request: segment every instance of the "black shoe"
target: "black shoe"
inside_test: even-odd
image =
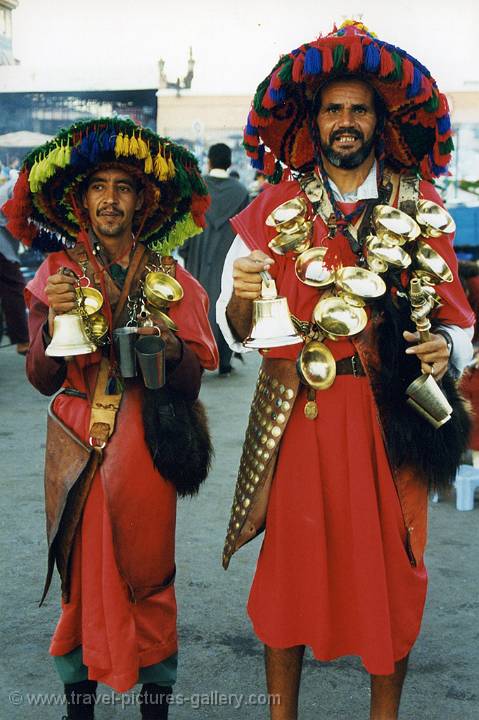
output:
[[[228,366],[220,366],[218,373],[221,376],[225,376],[229,375],[233,371],[233,367],[230,365],[226,365]]]
[[[172,686],[160,686],[154,683],[147,683],[142,686],[139,697],[140,702],[141,716],[142,720],[168,720],[169,703],[168,701],[172,694]]]
[[[244,354],[242,353],[237,352],[233,352],[233,358],[239,361],[244,364],[245,362]]]
[[[67,706],[67,720],[94,720],[94,713],[97,685],[97,681],[86,680],[77,683],[65,684],[64,689]]]

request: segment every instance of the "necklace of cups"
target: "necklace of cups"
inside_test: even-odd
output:
[[[311,247],[314,221],[318,215],[329,229],[328,237],[334,237],[337,227],[336,216],[323,183],[315,173],[300,176],[299,182],[313,209],[312,217],[304,197],[298,196],[279,205],[266,219],[266,225],[275,229],[276,234],[268,245],[274,253],[282,255],[294,251],[295,273],[298,281],[319,289],[322,294],[314,308],[310,323],[291,316],[296,332],[303,337],[304,344],[297,361],[297,370],[302,382],[308,387],[308,401],[305,407],[305,415],[313,420],[317,414],[315,391],[329,388],[336,378],[336,364],[332,353],[323,342],[324,338],[335,339],[353,336],[362,331],[367,323],[366,303],[373,301],[386,293],[386,283],[383,276],[390,280],[396,276],[395,285],[404,296],[409,297],[402,287],[399,277],[404,269],[409,268],[409,278],[417,280],[429,302],[429,311],[440,302],[434,286],[443,282],[453,282],[452,273],[440,254],[433,249],[424,238],[437,237],[455,230],[454,220],[441,206],[431,201],[418,199],[418,179],[407,176],[400,178],[399,203],[401,210],[388,204],[393,194],[392,174],[386,171],[379,192],[379,198],[366,204],[355,223],[351,222],[341,230],[357,257],[357,265],[329,268],[324,261],[328,246]]]

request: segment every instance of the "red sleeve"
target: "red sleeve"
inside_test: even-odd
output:
[[[170,317],[178,325],[178,335],[196,355],[202,368],[214,371],[218,364],[218,350],[208,318],[209,301],[205,290],[185,269],[178,265],[176,276],[184,291],[184,296],[180,302],[171,306]]]
[[[443,303],[436,313],[434,317],[442,323],[453,324],[464,328],[473,326],[475,322],[475,317],[467,299],[458,275],[458,262],[453,247],[454,233],[443,235],[437,238],[425,238],[428,244],[441,255],[448,265],[453,274],[453,282],[440,284],[435,287]],[[444,207],[443,201],[432,184],[423,180],[420,184],[420,196],[425,199],[430,200]]]
[[[55,393],[64,383],[67,372],[67,365],[63,358],[55,358],[45,355],[45,330],[48,320],[48,307],[32,295],[29,299],[29,309],[28,320],[30,343],[26,361],[26,373],[31,384],[43,394],[49,396]]]

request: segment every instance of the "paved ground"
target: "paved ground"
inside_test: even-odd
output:
[[[245,422],[257,365],[257,359],[249,356],[247,364],[226,380],[209,373],[201,393],[208,407],[217,453],[213,472],[198,500],[180,502],[178,529],[178,595],[180,614],[181,663],[176,691],[181,694],[170,715],[173,720],[253,720],[268,716],[264,708],[250,703],[239,708],[236,696],[256,695],[258,704],[264,691],[261,647],[254,637],[245,613],[245,603],[259,545],[258,540],[240,551],[226,574],[219,564]],[[3,561],[2,608],[3,668],[0,691],[0,720],[61,720],[61,707],[33,707],[26,695],[62,692],[48,654],[49,638],[58,613],[57,585],[43,608],[38,608],[45,567],[42,477],[46,401],[24,380],[23,361],[11,347],[0,351],[0,441],[2,468],[1,548]],[[478,549],[479,505],[473,512],[456,512],[452,499],[431,506],[429,558],[430,589],[422,632],[413,654],[401,712],[402,720],[477,720],[479,716],[479,574]],[[306,659],[301,698],[301,720],[359,720],[368,717],[368,678],[357,659],[345,658],[327,665]],[[123,712],[121,698],[113,698],[105,687],[103,701],[96,714],[99,720],[139,717],[138,709],[127,707]],[[131,693],[123,698],[123,705],[131,702]]]

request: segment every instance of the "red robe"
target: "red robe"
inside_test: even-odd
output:
[[[407,554],[405,520],[386,454],[374,398],[367,377],[338,376],[330,389],[317,392],[318,416],[314,422],[304,417],[306,390],[301,388],[281,443],[268,505],[265,534],[247,608],[258,637],[270,647],[283,648],[303,644],[310,645],[316,658],[327,661],[342,655],[359,655],[368,671],[375,674],[391,674],[396,661],[408,654],[419,632],[428,579],[421,556],[413,567]],[[276,232],[265,225],[266,216],[280,204],[302,193],[298,182],[284,182],[267,190],[231,223],[252,251],[255,247],[272,256],[275,262],[272,268],[279,294],[287,297],[290,311],[301,320],[309,320],[322,291],[299,282],[294,273],[294,252],[281,257],[269,251],[268,242]],[[444,322],[466,327],[471,324],[471,314],[457,277],[457,266],[450,237],[429,241],[443,254],[456,277],[452,284],[438,288],[444,303],[436,316]],[[350,339],[325,340],[336,360],[353,355],[356,349]],[[315,220],[313,246],[339,242],[328,238],[326,225],[319,218]],[[268,356],[296,360],[301,345],[269,349]],[[343,265],[353,265],[355,259],[346,245],[341,248]],[[431,185],[421,183],[421,195],[439,201]]]
[[[120,692],[126,691],[138,681],[138,668],[158,663],[176,652],[176,602],[173,582],[162,592],[154,593],[153,588],[163,584],[174,572],[176,490],[154,468],[144,437],[141,413],[142,383],[137,379],[127,381],[114,431],[105,451],[103,461],[95,476],[74,544],[71,571],[71,595],[68,603],[62,603],[62,612],[50,646],[51,655],[63,655],[82,645],[84,663],[88,668],[88,678],[103,682]],[[25,292],[30,312],[29,318],[31,345],[27,360],[27,373],[32,384],[45,394],[51,394],[63,385],[86,393],[93,392],[102,352],[78,356],[68,363],[45,355],[43,332],[48,313],[47,299],[44,290],[47,278],[63,265],[79,271],[74,262],[62,251],[47,257]],[[179,328],[178,334],[184,342],[183,360],[168,377],[168,384],[191,398],[197,397],[202,368],[213,370],[217,364],[217,350],[208,321],[208,300],[203,288],[185,271],[178,266],[177,277],[184,290],[184,297],[169,313]],[[87,441],[89,422],[89,403],[84,399],[61,395],[55,400],[54,411],[83,441]]]

